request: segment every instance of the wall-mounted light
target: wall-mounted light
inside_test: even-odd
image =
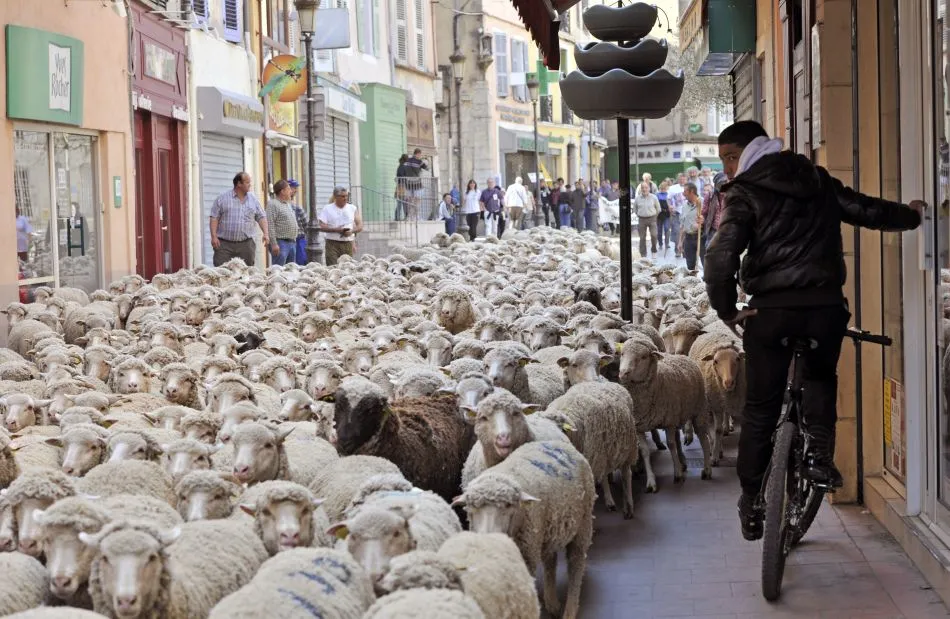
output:
[[[117,15],[121,18],[127,18],[127,13],[124,0],[111,0],[112,8]]]

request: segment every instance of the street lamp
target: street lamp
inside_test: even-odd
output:
[[[315,147],[313,99],[313,52],[311,42],[316,27],[317,11],[319,0],[296,0],[295,4],[298,15],[299,26],[305,47],[306,61],[307,142],[308,146],[308,207],[309,219],[307,227],[307,240],[308,262],[318,262],[322,252],[319,246],[319,228],[316,197],[315,162]]]
[[[539,96],[540,83],[535,73],[529,73],[526,84],[533,111],[534,150],[535,168],[535,201],[534,218],[535,226],[540,225],[541,198],[540,191],[541,174],[539,160],[538,128],[537,111],[537,107]]]
[[[457,146],[456,171],[458,182],[460,201],[464,201],[464,197],[468,187],[463,190],[461,129],[461,101],[460,97],[461,85],[464,75],[466,57],[457,46],[449,59],[451,63],[455,86],[456,114],[456,138]],[[468,223],[465,217],[461,217],[459,208],[456,212],[458,231],[463,234],[469,231]]]

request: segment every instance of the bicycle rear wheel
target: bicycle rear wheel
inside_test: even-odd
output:
[[[762,568],[762,592],[766,600],[775,602],[780,596],[786,556],[786,540],[788,532],[786,519],[788,496],[788,481],[790,454],[793,440],[797,433],[797,429],[794,423],[786,421],[778,429],[773,449],[770,471],[765,490],[765,511]]]

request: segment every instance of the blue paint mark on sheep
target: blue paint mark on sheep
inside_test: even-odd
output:
[[[561,448],[547,443],[543,443],[539,446],[542,452],[554,462],[529,459],[529,462],[547,475],[553,477],[561,477],[570,481],[574,479],[574,472],[576,468],[576,458]]]
[[[557,461],[563,467],[571,469],[575,468],[576,464],[576,460],[572,455],[562,448],[549,443],[542,443],[540,446],[541,450],[547,455]]]
[[[349,583],[352,575],[352,572],[346,564],[332,557],[318,557],[311,563],[315,566],[330,573],[341,583],[345,585]]]
[[[313,573],[301,570],[293,572],[287,575],[291,577],[297,576],[301,576],[312,582],[322,585],[323,593],[327,595],[333,594],[336,592],[336,588],[322,575],[318,573]]]
[[[298,605],[304,609],[313,617],[317,619],[325,619],[325,616],[321,610],[308,600],[291,591],[282,588],[278,588],[278,592],[289,597]]]

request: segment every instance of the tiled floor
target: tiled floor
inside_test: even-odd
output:
[[[653,452],[652,458],[661,488],[657,495],[637,495],[634,520],[625,522],[618,513],[605,513],[598,503],[594,542],[590,552],[582,599],[581,617],[595,619],[669,617],[752,619],[756,618],[919,619],[950,616],[946,608],[901,550],[896,541],[861,506],[832,507],[826,503],[804,541],[788,558],[781,599],[773,604],[765,601],[760,590],[761,542],[744,542],[739,531],[735,505],[738,489],[734,466],[735,435],[727,438],[727,459],[709,481],[700,481],[701,453],[697,444],[688,447],[689,477],[682,486],[673,486],[669,452]]]

